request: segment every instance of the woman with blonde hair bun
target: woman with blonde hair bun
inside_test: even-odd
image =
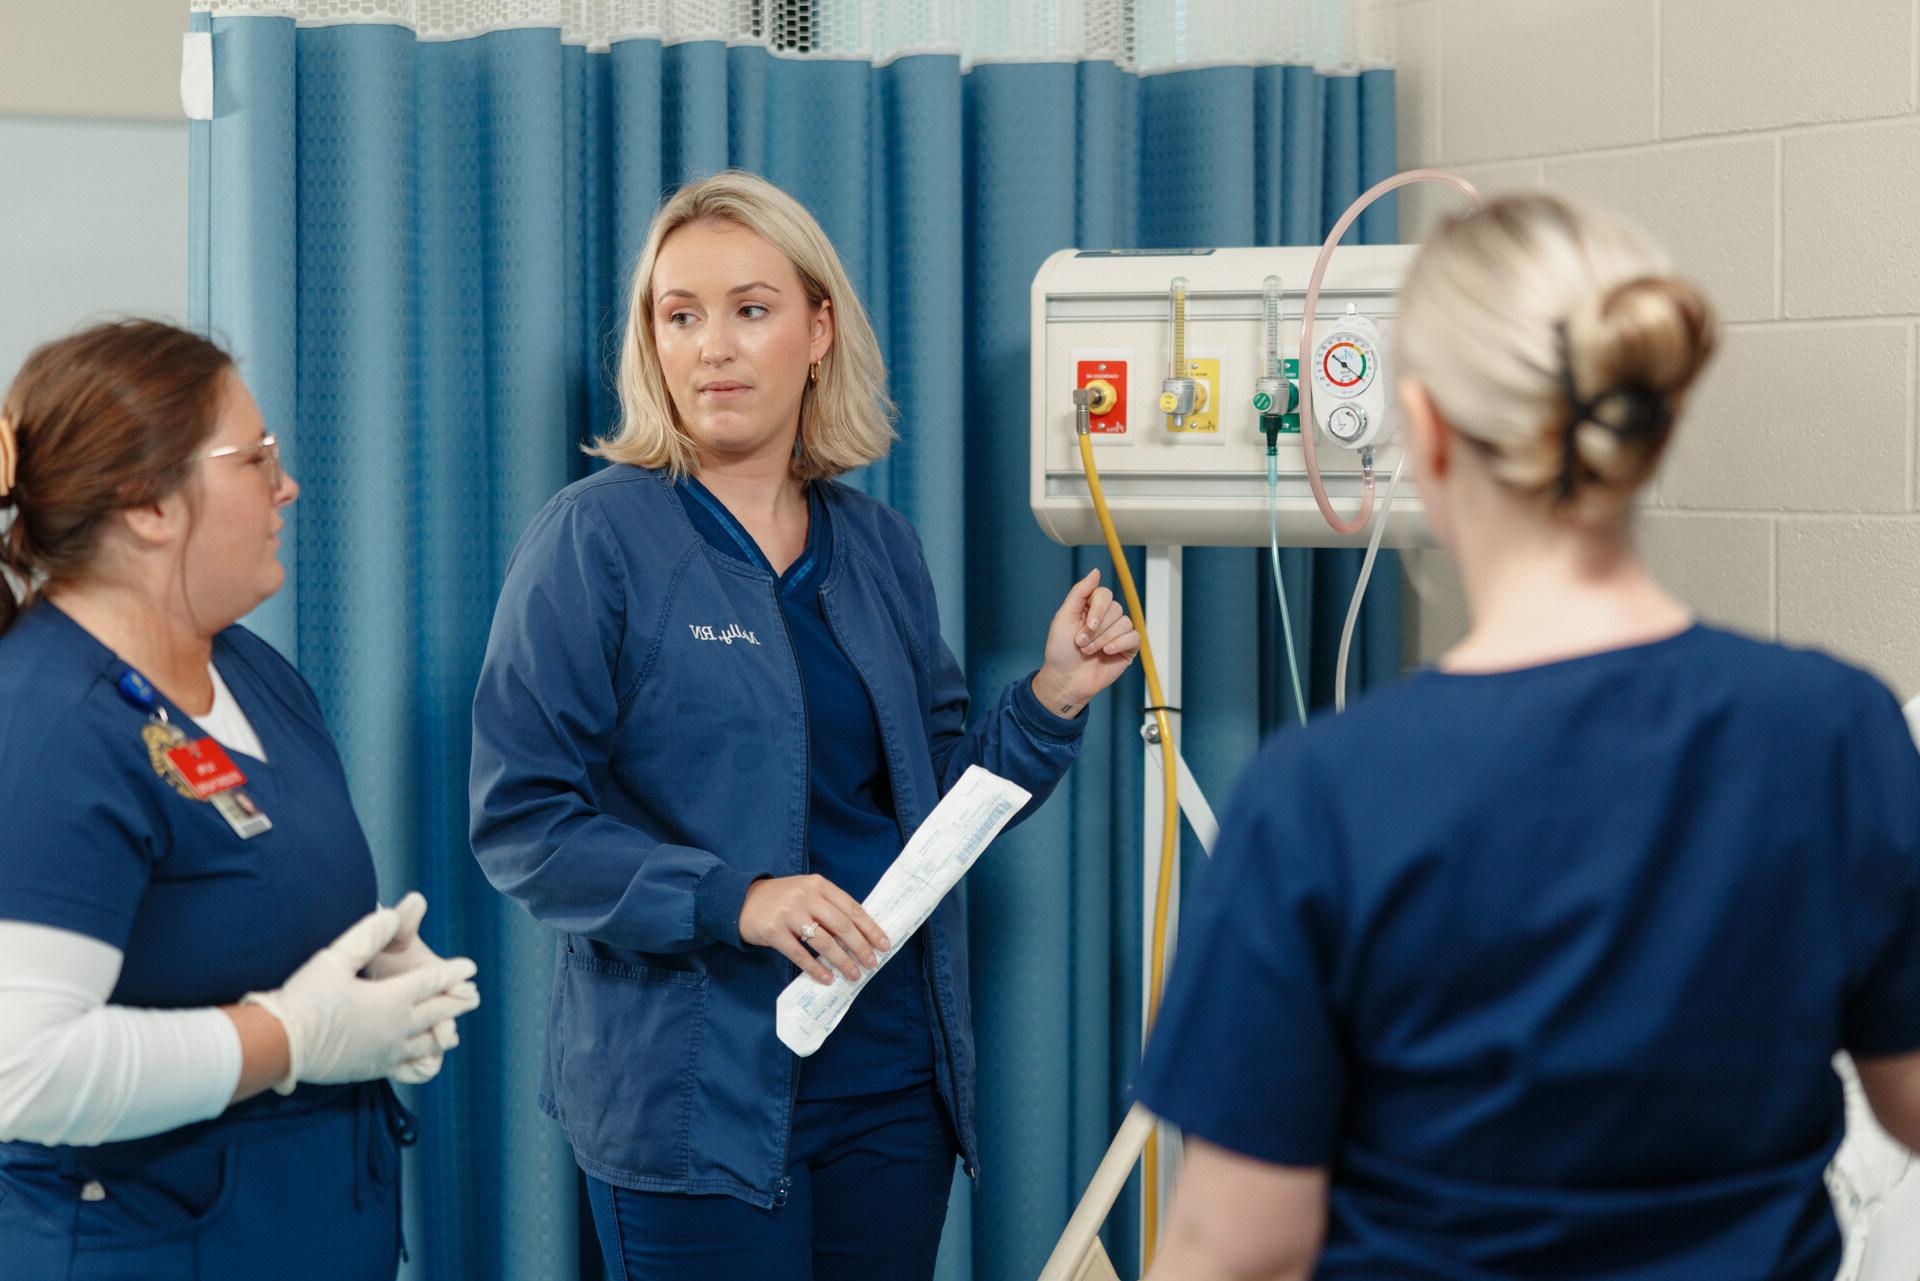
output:
[[[1501,199],[1444,224],[1420,251],[1405,284],[1397,332],[1406,446],[1435,536],[1459,560],[1473,623],[1434,667],[1266,748],[1230,808],[1220,842],[1182,925],[1182,950],[1140,1074],[1139,1097],[1190,1140],[1154,1277],[1819,1279],[1834,1275],[1841,1243],[1822,1176],[1845,1127],[1834,1053],[1850,1051],[1876,1116],[1904,1144],[1920,1147],[1920,763],[1894,698],[1875,678],[1833,659],[1703,625],[1653,577],[1633,545],[1633,498],[1656,468],[1716,339],[1710,304],[1636,237],[1607,220],[1543,195]]]
[[[1040,805],[1076,756],[1089,702],[1129,664],[1139,639],[1095,571],[1072,587],[1047,629],[1042,663],[969,726],[967,681],[941,636],[933,586],[911,525],[835,478],[885,455],[893,437],[881,350],[828,237],[798,201],[756,176],[729,171],[684,187],[657,214],[635,275],[620,368],[621,428],[594,451],[615,464],[558,494],[523,536],[504,585],[474,707],[473,848],[492,882],[556,931],[558,961],[542,1104],[568,1131],[612,1276],[639,1281],[733,1277],[894,1281],[931,1277],[957,1155],[977,1173],[966,925],[953,895],[912,938],[889,938],[861,906],[906,839],[973,763],[1019,783]],[[814,1055],[800,1060],[776,1038],[775,1000],[800,970],[820,982],[877,971],[844,1020]]]

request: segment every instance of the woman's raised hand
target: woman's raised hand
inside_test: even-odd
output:
[[[1071,588],[1052,621],[1046,639],[1043,665],[1033,682],[1033,692],[1049,710],[1062,717],[1073,718],[1091,699],[1118,679],[1139,649],[1140,639],[1125,609],[1107,588],[1100,586],[1100,571],[1096,568]]]
[[[891,949],[890,939],[853,898],[822,876],[812,874],[759,880],[749,888],[739,919],[741,940],[748,945],[774,947],[821,984],[832,983],[828,962],[850,980],[859,979],[862,965],[869,971],[879,968],[877,952]]]

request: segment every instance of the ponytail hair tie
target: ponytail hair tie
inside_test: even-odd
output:
[[[11,419],[0,415],[0,498],[8,498],[15,488],[18,457],[18,447],[15,426]]]

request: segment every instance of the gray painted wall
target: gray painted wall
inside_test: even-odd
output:
[[[186,0],[7,0],[0,12],[0,380],[8,381],[34,345],[100,317],[140,313],[184,322],[187,302],[187,129],[179,102],[180,37],[187,25]]]

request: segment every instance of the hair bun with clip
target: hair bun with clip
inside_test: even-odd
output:
[[[1562,388],[1569,405],[1569,417],[1563,438],[1562,468],[1555,487],[1556,501],[1567,502],[1578,485],[1581,466],[1578,444],[1579,428],[1590,422],[1624,441],[1637,443],[1657,438],[1672,425],[1673,413],[1670,396],[1655,388],[1639,384],[1616,386],[1591,397],[1582,398],[1575,382],[1567,321],[1555,322]],[[1602,408],[1616,404],[1623,407],[1615,422],[1601,415]]]

